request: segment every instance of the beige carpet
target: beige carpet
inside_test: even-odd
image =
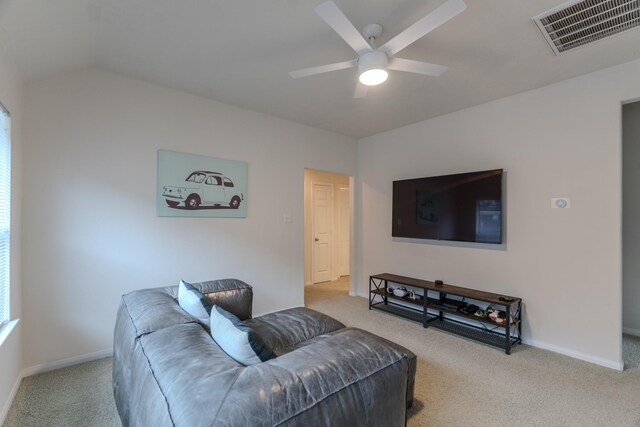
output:
[[[405,346],[417,354],[416,403],[409,415],[408,426],[582,426],[640,426],[640,366],[638,362],[639,338],[625,337],[625,352],[630,352],[625,371],[620,372],[528,346],[518,345],[509,357],[497,349],[434,329],[424,329],[420,324],[377,311],[369,311],[367,299],[347,296],[346,280],[315,285],[305,288],[305,301],[307,306],[332,316],[349,326],[365,329]]]
[[[115,427],[121,425],[115,404],[111,383],[112,358],[105,358],[24,378],[21,384],[3,425],[5,427]]]
[[[350,326],[360,327],[404,345],[417,354],[416,402],[409,414],[408,426],[503,426],[507,427],[532,426],[640,426],[640,338],[625,337],[626,371],[619,372],[534,348],[518,345],[511,356],[506,356],[499,350],[433,329],[424,329],[419,324],[367,309],[367,299],[347,296],[347,282],[342,280],[306,287],[306,302],[308,306],[333,316]],[[57,426],[109,427],[120,425],[111,391],[111,359],[107,358],[26,378],[21,385],[5,422],[4,427]]]

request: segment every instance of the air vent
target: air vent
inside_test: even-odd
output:
[[[634,28],[640,25],[640,0],[585,0],[581,1],[573,1],[533,18],[545,38],[556,55],[564,53],[571,50]]]

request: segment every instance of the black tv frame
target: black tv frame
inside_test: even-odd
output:
[[[393,181],[392,230],[392,237],[439,241],[444,241],[499,245],[504,243],[504,205],[503,201],[504,175],[504,169],[494,169],[482,171],[469,172]],[[478,240],[477,235],[477,217],[473,227],[475,239],[461,238],[470,234],[470,220],[463,229],[467,232],[457,231],[454,236],[435,233],[435,228],[428,229],[431,224],[438,228],[439,217],[435,214],[435,218],[429,216],[434,214],[429,212],[429,207],[424,208],[425,215],[418,206],[421,197],[425,198],[423,204],[437,205],[439,195],[448,193],[439,191],[439,187],[450,185],[462,185],[479,180],[485,180],[485,187],[474,191],[483,191],[484,197],[490,197],[486,201],[499,200],[500,223],[498,241],[492,240]],[[455,222],[465,215],[468,210],[463,210],[464,206],[459,205],[460,201],[456,200],[457,205],[451,205],[445,219],[454,222],[454,228],[461,228],[460,224]],[[407,188],[412,188],[416,195],[407,198]],[[450,214],[454,208],[459,211],[457,215]],[[411,221],[406,221],[409,225],[401,223],[411,217]],[[474,215],[479,215],[476,206]],[[479,201],[468,196],[468,200]],[[469,186],[467,190],[474,188]]]

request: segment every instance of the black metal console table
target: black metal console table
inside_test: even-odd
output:
[[[506,354],[510,354],[512,346],[521,342],[521,298],[497,294],[445,284],[438,285],[434,282],[385,273],[370,276],[369,293],[369,309],[376,309],[422,323],[425,328],[430,326],[503,349]],[[466,299],[504,308],[506,319],[502,325],[488,318],[460,312],[457,307]],[[389,291],[389,283],[411,287],[414,291],[423,290],[424,296],[418,299],[413,299],[408,296],[397,296]]]

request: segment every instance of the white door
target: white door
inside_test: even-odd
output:
[[[338,243],[339,276],[345,276],[349,275],[349,223],[350,219],[349,194],[349,187],[339,187],[338,204],[339,208]]]
[[[323,282],[331,280],[332,239],[333,217],[333,185],[315,184],[313,186],[313,262],[313,283]]]

